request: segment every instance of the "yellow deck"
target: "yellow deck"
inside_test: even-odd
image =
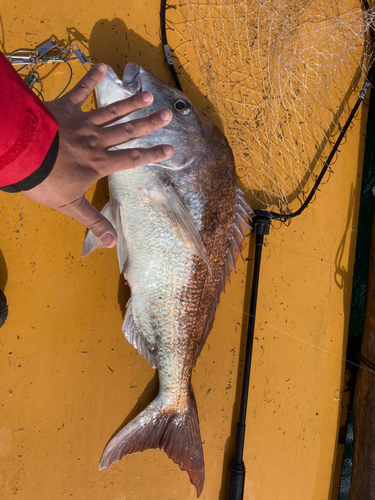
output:
[[[0,194],[0,283],[9,301],[9,317],[0,334],[0,498],[28,500],[93,499],[114,500],[194,500],[195,490],[184,473],[158,449],[127,457],[107,471],[98,471],[98,463],[104,446],[126,417],[149,402],[157,387],[153,369],[125,340],[120,328],[127,294],[119,274],[115,249],[98,251],[84,259],[80,258],[85,228],[67,217],[17,195]],[[329,500],[332,492],[343,381],[344,364],[356,237],[365,121],[357,119],[334,167],[334,174],[307,211],[288,227],[274,228],[266,239],[261,273],[245,454],[246,471],[245,500]],[[2,0],[2,40],[6,54],[20,47],[33,48],[53,35],[67,40],[67,30],[89,40],[87,53],[115,67],[133,60],[169,82],[159,38],[159,1],[115,0],[108,2],[81,0],[38,2]],[[243,332],[246,266],[240,261],[237,272],[222,298],[213,328],[193,376],[206,464],[206,480],[201,500],[224,499],[223,471],[227,470],[229,438],[231,432],[237,373],[243,354],[241,339]],[[51,100],[64,88],[70,72],[60,64],[44,81],[45,95]],[[87,194],[99,209],[106,203],[106,181],[102,181]],[[78,63],[73,65],[75,81],[85,73]]]

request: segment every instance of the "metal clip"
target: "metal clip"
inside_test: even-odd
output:
[[[13,66],[17,66],[22,65],[22,67],[16,71],[19,73],[29,66],[33,66],[35,68],[37,63],[37,59],[34,51],[21,49],[15,51],[11,54],[5,56],[8,60]]]
[[[36,47],[35,51],[38,55],[38,59],[45,55],[47,53],[54,48],[57,48],[61,50],[61,48],[59,45],[57,38],[53,35],[52,35],[49,41],[48,41],[41,45],[37,47]]]
[[[79,61],[87,72],[88,70],[85,66],[88,62],[91,66],[93,64],[90,59],[81,50],[77,43],[62,47],[56,37],[52,35],[49,40],[38,46],[33,50],[23,49],[19,49],[6,56],[9,62],[14,66],[22,66],[17,70],[18,74],[28,68],[29,74],[26,78],[27,85],[31,87],[40,82],[40,77],[38,73],[38,67],[48,63],[67,63],[70,61]]]
[[[85,68],[85,64],[89,63],[91,65],[93,64],[89,58],[85,55],[77,44],[77,43],[74,44],[70,46],[70,47],[75,56],[76,56],[77,60],[79,60],[86,71],[88,71],[86,67]]]
[[[28,65],[33,63],[35,62],[35,58],[33,56],[29,55],[30,56],[22,55],[15,55],[11,56],[8,56],[8,60],[10,59],[11,64],[14,65],[19,65],[24,64]]]
[[[173,65],[173,60],[171,54],[170,49],[168,44],[165,44],[163,47],[165,55],[167,62],[169,65]]]
[[[36,72],[32,72],[30,75],[28,80],[27,83],[28,86],[31,87],[35,84],[39,83],[40,81],[40,77],[38,73]]]

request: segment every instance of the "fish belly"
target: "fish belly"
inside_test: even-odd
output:
[[[159,373],[161,394],[168,400],[181,400],[189,391],[191,373],[200,332],[195,329],[196,318],[201,290],[202,280],[197,279],[199,272],[207,278],[208,273],[205,265],[195,256],[189,250],[171,226],[168,218],[162,213],[156,211],[149,199],[146,186],[154,184],[159,174],[158,169],[148,167],[115,175],[110,177],[110,194],[120,205],[121,221],[127,253],[124,269],[124,275],[131,289],[131,312],[135,327],[156,362]]]

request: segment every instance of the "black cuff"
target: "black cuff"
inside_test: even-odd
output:
[[[24,179],[14,184],[7,186],[0,187],[0,190],[5,192],[12,193],[29,190],[33,188],[44,181],[51,172],[56,160],[58,152],[59,142],[59,137],[57,132],[49,149],[42,163],[39,168],[30,175]]]

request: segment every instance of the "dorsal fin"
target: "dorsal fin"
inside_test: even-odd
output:
[[[246,222],[245,217],[250,218],[253,212],[250,206],[248,205],[240,188],[238,188],[237,204],[235,218],[232,231],[232,234],[226,260],[224,261],[222,273],[219,283],[214,302],[206,323],[200,342],[197,347],[195,362],[196,362],[204,346],[208,336],[212,328],[214,321],[216,309],[220,301],[221,292],[225,291],[225,285],[229,280],[230,273],[232,270],[236,273],[235,265],[237,258],[239,255],[243,258],[240,250],[242,242],[244,241],[246,231],[252,227]]]

